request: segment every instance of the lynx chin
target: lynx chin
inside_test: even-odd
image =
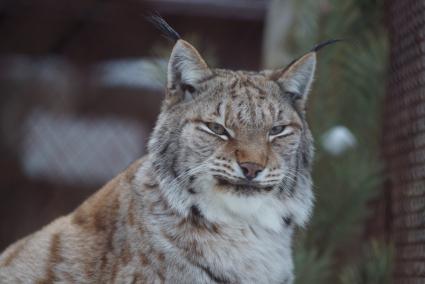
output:
[[[313,155],[313,140],[305,118],[305,105],[315,70],[317,48],[295,60],[286,68],[256,72],[236,71],[209,68],[195,48],[184,40],[161,19],[155,21],[175,42],[168,64],[166,95],[155,127],[148,146],[148,153],[108,183],[69,215],[59,218],[39,231],[14,243],[0,255],[0,283],[289,283],[294,281],[291,244],[294,228],[305,225],[311,214],[314,198],[311,187],[311,167]]]

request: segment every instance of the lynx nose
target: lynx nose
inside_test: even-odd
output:
[[[253,179],[265,168],[260,165],[255,163],[248,162],[244,162],[239,164],[240,168],[241,168],[244,175],[248,180],[252,180]]]

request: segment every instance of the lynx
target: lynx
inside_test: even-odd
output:
[[[159,117],[148,145],[148,154],[136,162],[108,183],[73,212],[54,221],[39,231],[18,241],[5,250],[0,257],[0,283],[293,283],[292,238],[295,228],[304,226],[311,215],[314,199],[311,187],[311,167],[313,155],[313,141],[305,117],[305,105],[315,71],[317,47],[282,69],[257,72],[237,71],[210,68],[192,45],[185,41],[161,19],[156,19],[158,24],[176,41],[168,63],[166,94]]]

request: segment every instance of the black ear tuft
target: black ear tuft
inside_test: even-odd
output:
[[[324,47],[338,42],[345,41],[345,39],[331,39],[326,41],[325,41],[318,44],[310,51],[313,52],[317,52],[323,48]]]
[[[157,14],[152,14],[146,17],[146,19],[150,22],[158,29],[162,32],[165,37],[174,43],[178,41],[181,37],[161,16]]]

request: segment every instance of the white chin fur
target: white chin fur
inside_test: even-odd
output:
[[[212,222],[222,223],[237,227],[250,225],[259,226],[269,230],[278,231],[283,228],[283,217],[291,217],[298,226],[305,226],[310,217],[313,206],[314,197],[311,188],[310,180],[303,177],[299,177],[299,184],[293,196],[289,198],[282,197],[278,197],[274,191],[262,194],[254,195],[240,195],[227,191],[217,190],[211,187],[215,180],[211,177],[197,183],[198,188],[201,189],[196,199],[196,203],[205,217]]]
[[[276,231],[282,230],[282,218],[283,210],[282,205],[272,194],[252,195],[237,195],[230,192],[218,191],[212,189],[206,192],[206,198],[199,205],[205,217],[210,221],[230,224],[236,226],[256,225]]]

